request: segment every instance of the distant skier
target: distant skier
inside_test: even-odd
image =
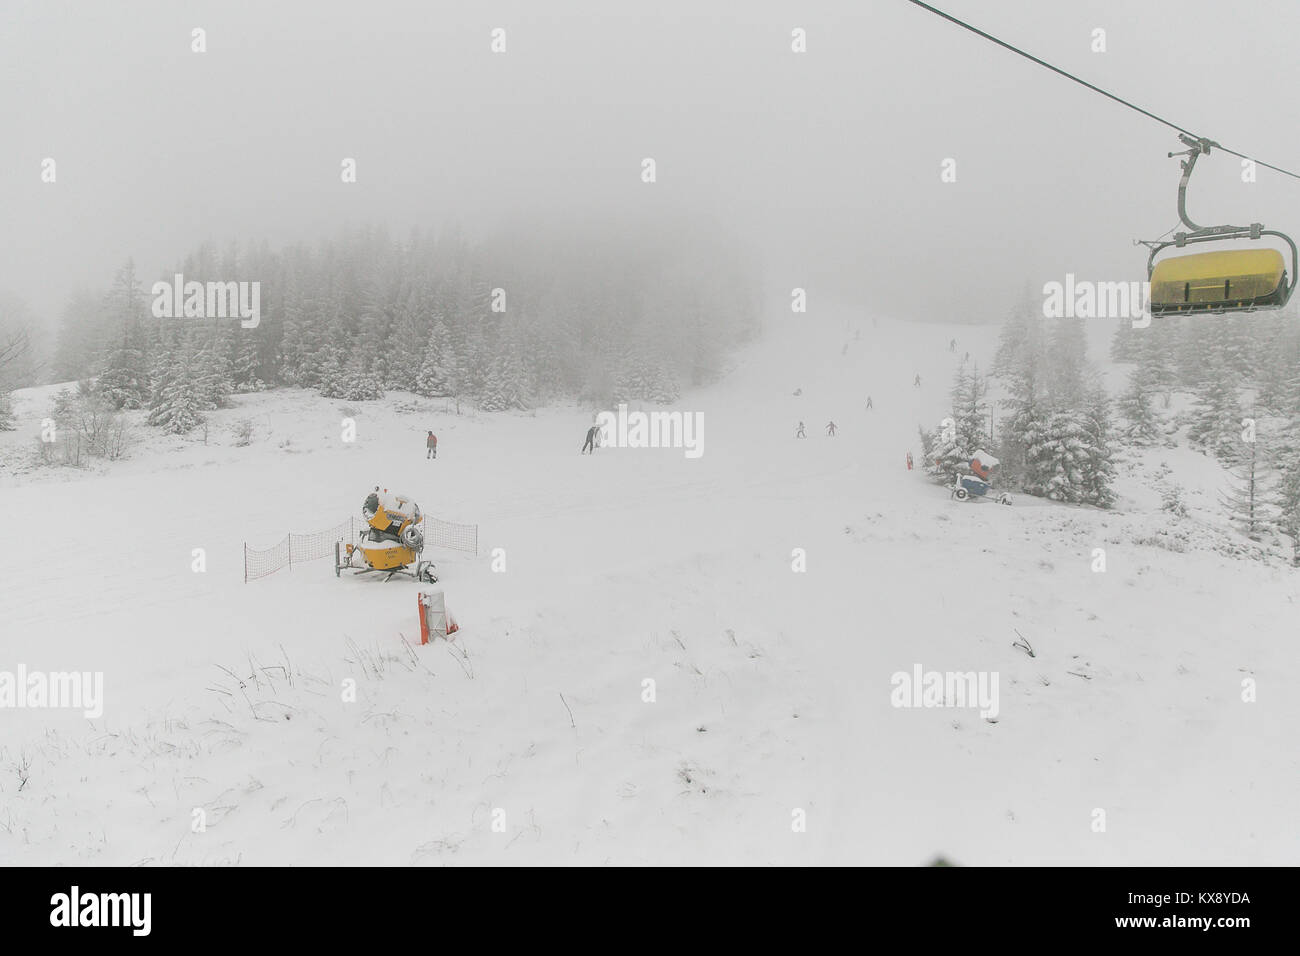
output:
[[[915,377],[914,382],[914,387],[921,387],[921,378],[918,373]]]
[[[909,471],[913,470],[913,457],[911,452],[909,451],[906,456],[906,466]]]
[[[970,356],[969,351],[967,351],[964,357],[963,362],[969,361]]]
[[[955,349],[956,345],[955,338],[950,341],[950,351],[955,353]]]
[[[599,426],[593,424],[589,429],[586,435],[586,440],[581,453],[586,454],[589,450],[593,455],[599,435]]]
[[[829,437],[834,437],[836,431],[836,427],[835,422],[831,421],[826,426],[827,433]]]
[[[867,396],[866,409],[870,411],[873,407],[873,402],[871,396]]]
[[[436,459],[437,443],[437,438],[431,430],[427,434],[426,444],[427,452],[426,459]]]
[[[806,438],[804,422],[800,421],[797,426],[796,434],[795,438],[801,439]]]

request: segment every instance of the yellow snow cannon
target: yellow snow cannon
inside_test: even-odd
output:
[[[357,543],[335,542],[335,576],[341,576],[342,569],[350,569],[357,573],[384,572],[386,581],[399,573],[429,583],[437,582],[433,562],[420,559],[425,544],[422,526],[424,517],[414,500],[404,495],[394,494],[376,487],[362,503],[362,515],[368,527],[360,533]]]

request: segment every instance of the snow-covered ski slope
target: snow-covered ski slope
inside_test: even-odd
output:
[[[103,671],[104,716],[26,709],[0,711],[0,862],[11,864],[922,864],[938,854],[962,864],[1296,864],[1300,859],[1293,799],[1300,781],[1300,697],[1291,692],[1300,623],[1297,571],[1215,551],[1228,536],[1205,515],[1174,529],[1187,550],[1174,552],[1157,496],[1141,483],[1152,461],[1126,461],[1122,504],[1111,514],[1017,497],[1014,507],[956,502],[921,476],[916,426],[943,416],[952,371],[965,350],[986,366],[994,332],[841,314],[791,317],[737,357],[737,369],[718,385],[685,393],[676,408],[704,414],[703,457],[668,449],[579,451],[592,409],[459,416],[411,395],[353,404],[357,441],[341,442],[342,404],[294,390],[236,398],[240,407],[214,414],[208,445],[146,433],[130,459],[95,471],[31,470],[21,463],[48,409],[49,388],[17,395],[20,432],[0,436],[7,469],[0,479],[0,670]],[[480,525],[480,556],[435,553],[449,606],[463,627],[453,643],[418,648],[414,581],[336,576],[326,560],[243,584],[242,549],[342,522],[375,484],[412,495],[429,514]],[[1000,680],[996,723],[967,707],[894,708],[891,675],[923,670],[991,672]],[[1210,495],[1221,471],[1199,455],[1160,450],[1195,495]],[[253,445],[236,449],[226,427],[241,416],[256,422]],[[439,434],[439,459],[425,460],[424,432]],[[1258,701],[1242,702],[1244,679],[1257,681]],[[1037,656],[1011,646],[1021,634]],[[207,571],[191,570],[201,547]]]

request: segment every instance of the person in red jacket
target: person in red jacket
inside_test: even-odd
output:
[[[906,456],[906,465],[908,471],[913,470],[913,457],[911,452],[909,451]]]
[[[426,441],[427,452],[426,459],[436,459],[437,439],[431,429],[428,433]]]

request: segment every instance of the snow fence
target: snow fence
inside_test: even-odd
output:
[[[353,517],[337,526],[320,531],[302,534],[288,533],[272,547],[264,549],[251,548],[244,542],[244,582],[262,578],[298,563],[333,557],[336,543],[355,541],[358,535],[369,526]],[[463,551],[478,555],[478,525],[457,524],[425,515],[423,523],[425,545]]]

